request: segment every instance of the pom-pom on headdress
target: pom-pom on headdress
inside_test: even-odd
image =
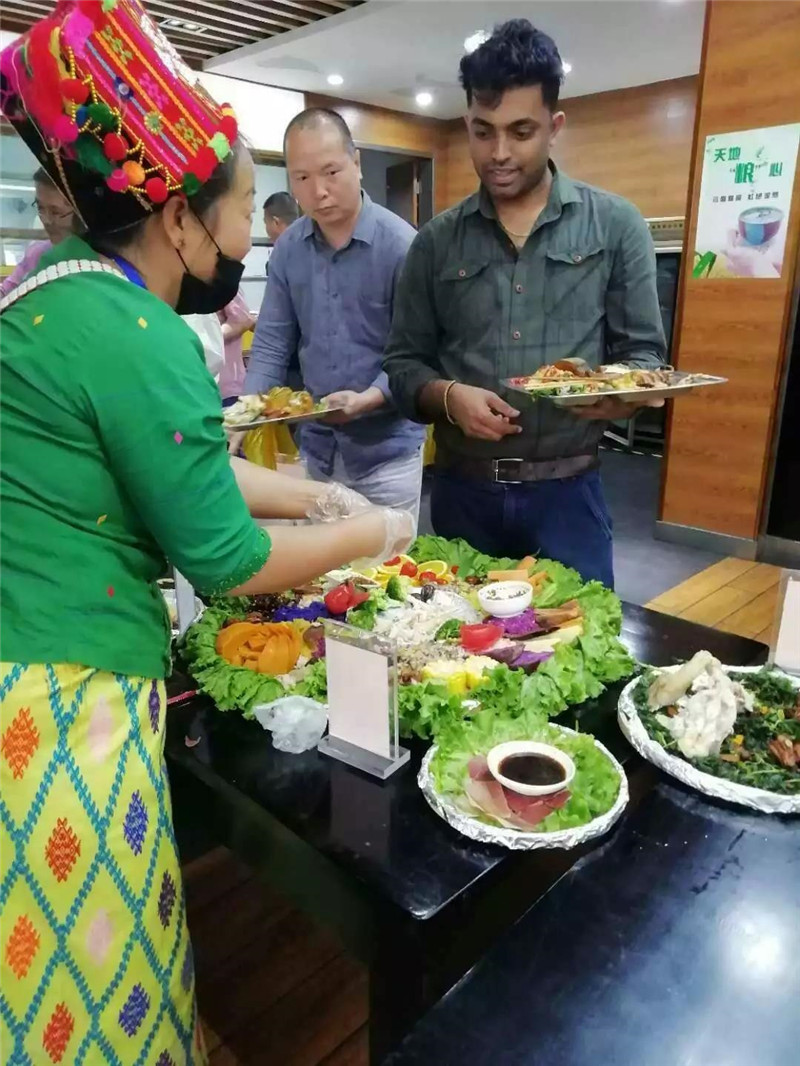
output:
[[[91,229],[109,230],[132,223],[176,192],[194,195],[229,154],[239,130],[231,107],[219,107],[195,81],[194,76],[137,0],[60,0],[51,16],[41,20],[0,54],[0,107]]]

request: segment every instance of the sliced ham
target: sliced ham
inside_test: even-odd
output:
[[[494,780],[489,767],[488,762],[485,756],[480,755],[472,758],[468,765],[468,770],[470,778],[476,781]]]
[[[465,782],[465,794],[477,809],[507,826],[521,830],[529,830],[552,812],[567,803],[571,795],[567,789],[544,796],[526,796],[506,788],[494,779],[489,769],[487,760],[482,756],[475,756],[468,765],[468,775]]]
[[[500,820],[508,819],[511,815],[503,787],[494,780],[474,780],[468,776],[465,785],[465,791],[470,800],[479,810],[493,818]]]
[[[562,790],[558,793],[541,796],[526,796],[504,789],[506,800],[511,811],[528,826],[532,826],[543,820],[547,815],[567,802],[569,798],[569,790]]]
[[[556,793],[543,797],[545,801],[551,810],[555,810],[564,806],[569,800],[571,795],[568,789],[564,789]]]

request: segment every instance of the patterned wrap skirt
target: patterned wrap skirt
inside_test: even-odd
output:
[[[50,1063],[122,1066],[197,1066],[205,1061],[195,1004],[193,966],[163,751],[166,703],[163,683],[64,664],[26,665],[0,664],[0,1059],[4,1066],[37,1066]]]

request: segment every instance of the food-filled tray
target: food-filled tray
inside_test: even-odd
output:
[[[628,782],[621,764],[601,742],[591,737],[598,755],[607,765],[609,771],[618,777],[616,796],[606,809],[583,823],[564,828],[547,831],[535,828],[525,831],[496,824],[469,804],[467,800],[440,791],[437,787],[433,765],[438,749],[434,744],[425,755],[418,776],[418,784],[430,807],[447,823],[463,835],[481,843],[497,844],[513,850],[534,850],[555,848],[570,849],[605,834],[622,814],[629,800]],[[550,734],[560,734],[565,738],[578,736],[569,727],[550,725]]]
[[[280,423],[289,424],[310,420],[318,419],[328,414],[342,409],[344,405],[317,405],[314,410],[300,414],[292,415],[282,415],[259,418],[249,422],[237,423],[224,422],[225,429],[229,432],[237,432],[250,430],[261,426]]]
[[[761,782],[771,781],[777,774],[790,775],[778,763],[772,768],[752,752],[754,769],[748,776],[741,774],[741,780],[734,779],[736,763],[727,763],[727,776],[720,776],[726,755],[710,758],[690,759],[677,750],[670,750],[652,736],[640,712],[647,677],[641,676],[628,683],[621,694],[618,709],[618,720],[621,730],[630,744],[643,758],[686,785],[708,796],[747,807],[765,813],[800,814],[800,792],[779,791],[757,786]],[[764,667],[722,667],[722,671],[735,677],[751,677],[755,679],[765,675]],[[768,707],[757,707],[752,717],[768,739],[771,720]],[[772,672],[787,685],[796,689],[800,709],[800,681],[776,671]],[[793,735],[797,733],[797,723],[790,712],[785,718],[786,726],[777,726],[779,734],[782,728]],[[722,745],[741,750],[749,741],[741,734]],[[658,672],[663,675],[675,672],[681,667],[673,665]],[[800,776],[800,767],[795,772]]]
[[[555,376],[540,376],[541,371],[534,375],[504,379],[503,384],[510,390],[523,393],[532,399],[544,398],[561,407],[590,405],[608,396],[631,402],[672,398],[699,388],[727,383],[727,378],[705,374],[682,372],[667,368],[653,370],[635,369],[624,367],[605,367],[599,372],[583,375],[565,373],[563,377]]]
[[[341,410],[344,405],[331,403],[324,400],[314,401],[308,392],[277,387],[264,394],[243,396],[223,412],[223,424],[228,432],[238,432],[276,423],[292,423],[320,418],[334,411]]]

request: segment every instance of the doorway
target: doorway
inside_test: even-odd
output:
[[[380,204],[406,220],[418,229],[433,217],[433,161],[429,158],[370,148],[360,149],[363,188],[374,202]]]

